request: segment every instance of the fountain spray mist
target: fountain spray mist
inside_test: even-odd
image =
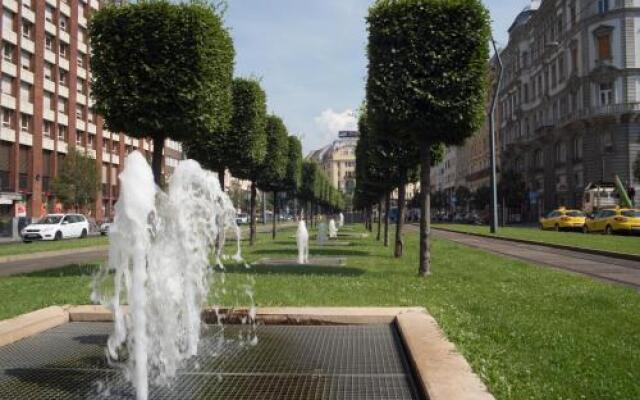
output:
[[[126,158],[124,171],[120,174],[121,190],[120,197],[115,207],[115,219],[110,228],[109,262],[95,278],[92,300],[107,305],[114,312],[115,328],[108,341],[107,355],[110,359],[121,364],[136,390],[137,400],[148,399],[149,384],[168,384],[184,362],[197,353],[201,327],[201,311],[206,302],[211,281],[213,277],[209,264],[209,257],[213,247],[219,263],[222,254],[225,227],[235,229],[237,236],[239,231],[235,223],[235,210],[230,200],[220,187],[216,175],[201,168],[197,162],[191,160],[181,161],[175,169],[165,193],[154,184],[152,172],[147,162],[139,152],[133,152]],[[122,355],[125,346],[128,356],[124,362]],[[123,307],[123,302],[129,305],[128,314]],[[239,244],[235,259],[240,260]],[[112,276],[113,288],[107,284]]]

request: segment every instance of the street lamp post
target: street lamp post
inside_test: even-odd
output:
[[[497,232],[498,222],[497,187],[496,148],[495,125],[495,113],[497,100],[503,76],[503,66],[498,48],[492,34],[491,39],[493,47],[498,63],[499,68],[497,85],[493,94],[491,105],[490,121],[490,153],[491,175],[491,209],[490,232],[495,233]]]

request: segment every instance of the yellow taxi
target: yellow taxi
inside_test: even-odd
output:
[[[586,220],[586,216],[585,213],[579,210],[569,210],[563,207],[549,213],[546,217],[541,218],[539,222],[539,226],[541,230],[552,229],[558,231],[566,229],[573,230],[582,230]]]
[[[606,234],[612,234],[617,232],[624,233],[633,233],[640,234],[640,209],[615,208],[613,209],[605,209],[598,211],[585,223],[583,231],[586,233],[593,232],[603,232]]]

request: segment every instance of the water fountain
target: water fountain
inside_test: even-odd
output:
[[[208,267],[211,250],[215,247],[216,262],[221,263],[225,227],[234,228],[239,232],[235,223],[235,210],[229,198],[221,189],[216,175],[201,168],[197,162],[190,160],[180,162],[170,179],[166,193],[156,186],[148,163],[139,152],[133,152],[127,157],[124,171],[120,174],[121,194],[115,209],[115,219],[110,230],[109,262],[97,277],[92,300],[107,305],[114,313],[115,328],[108,341],[108,358],[121,364],[136,390],[137,400],[147,400],[149,383],[164,384],[171,380],[186,360],[196,355],[200,336],[202,306],[206,303],[213,272]],[[122,302],[128,303],[129,309],[126,316]],[[122,361],[124,346],[128,354],[126,361]],[[239,246],[234,259],[240,260]],[[107,283],[113,278],[113,288]]]
[[[306,227],[306,223],[304,219],[302,214],[301,214],[296,234],[296,241],[298,252],[298,264],[307,264],[309,256],[309,242],[308,244],[309,235]]]
[[[332,217],[329,222],[329,238],[332,239],[337,239],[338,235],[338,229],[336,228],[336,224],[334,219]]]
[[[342,212],[340,212],[338,218],[338,228],[340,229],[344,227],[344,216]]]
[[[317,240],[318,244],[322,245],[326,243],[328,239],[327,225],[322,218],[321,220],[317,227]]]

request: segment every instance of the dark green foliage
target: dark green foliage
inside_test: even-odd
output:
[[[526,184],[522,175],[522,174],[512,170],[508,170],[502,173],[498,187],[498,191],[499,201],[510,208],[520,208],[526,199],[527,189]]]
[[[302,165],[303,161],[302,150],[302,146],[300,140],[294,136],[288,136],[288,153],[287,166],[285,178],[285,187],[288,192],[292,194],[296,194],[300,188],[302,176]]]
[[[162,146],[165,138],[188,141],[193,135],[212,132],[225,128],[231,113],[231,85],[235,55],[232,40],[219,15],[210,7],[201,2],[176,5],[166,1],[152,1],[120,6],[108,6],[93,14],[90,26],[90,37],[92,45],[92,93],[96,101],[96,111],[105,118],[105,126],[112,131],[122,132],[135,137],[152,137],[156,146]],[[161,152],[154,155],[154,173],[158,180]]]
[[[228,161],[228,167],[233,175],[241,179],[256,180],[267,151],[266,116],[266,94],[256,79],[248,79],[236,78],[233,82],[233,109],[230,132],[227,139],[232,144],[225,157]]]
[[[448,206],[449,201],[448,197],[446,193],[442,191],[438,191],[434,193],[433,193],[431,197],[431,207],[437,210],[443,210],[447,208]]]
[[[57,176],[53,179],[53,190],[57,198],[68,208],[72,208],[79,211],[83,209],[95,202],[100,186],[100,179],[99,170],[95,160],[85,156],[75,149],[71,149],[65,157],[63,162],[59,168]]]
[[[344,198],[341,192],[331,185],[328,178],[316,162],[308,160],[303,161],[302,176],[302,181],[299,196],[302,201],[313,203],[334,211],[340,210],[344,208]]]
[[[260,169],[258,180],[258,187],[264,191],[280,191],[286,189],[285,179],[287,170],[288,158],[288,134],[287,129],[282,120],[273,114],[266,117],[266,155]]]
[[[472,195],[471,191],[465,186],[460,186],[455,189],[456,204],[459,208],[460,207],[466,208],[468,205],[471,199]]]
[[[489,186],[483,186],[478,188],[473,195],[472,202],[475,209],[480,211],[484,210],[489,206],[491,199],[491,190]]]
[[[410,137],[417,143],[462,144],[465,139],[481,126],[483,120],[489,40],[490,34],[488,13],[479,0],[378,0],[370,9],[368,18],[369,32],[369,72],[367,84],[367,101],[372,123],[395,137]]]

